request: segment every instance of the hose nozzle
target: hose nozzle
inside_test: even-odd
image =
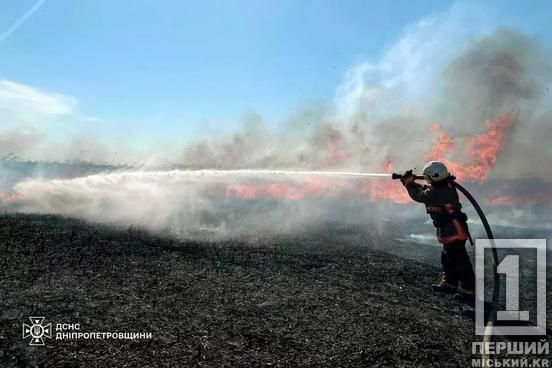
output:
[[[402,179],[406,177],[414,176],[415,178],[415,180],[422,180],[425,178],[422,176],[414,175],[413,172],[413,170],[409,170],[404,173],[405,174],[393,173],[390,177],[394,180],[398,180]]]
[[[395,180],[399,180],[409,176],[412,176],[413,174],[413,170],[408,170],[404,172],[404,174],[393,173],[392,175],[392,179]]]

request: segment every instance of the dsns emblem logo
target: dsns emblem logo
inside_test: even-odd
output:
[[[44,338],[52,338],[52,328],[51,323],[47,324],[43,324],[45,317],[29,317],[31,325],[23,323],[23,339],[31,337],[29,345],[32,346],[41,346],[45,345]]]

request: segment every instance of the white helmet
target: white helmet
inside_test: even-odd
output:
[[[425,164],[423,171],[423,176],[433,182],[438,182],[447,178],[450,176],[446,166],[442,162],[438,161],[430,161]]]

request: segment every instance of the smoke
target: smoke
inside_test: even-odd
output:
[[[299,176],[291,175],[274,181],[274,176],[263,172],[239,175],[222,174],[210,172],[173,170],[158,172],[121,172],[91,175],[79,178],[51,180],[35,179],[18,184],[15,188],[21,197],[19,210],[46,213],[55,213],[122,225],[137,224],[156,230],[168,230],[188,237],[197,236],[221,237],[250,235],[255,236],[292,232],[322,222],[331,222],[338,213],[350,213],[353,207],[357,216],[367,211],[358,208],[369,203],[366,198],[351,196],[356,184],[354,178],[347,181],[334,178],[303,179]],[[264,194],[248,192],[246,187],[267,182],[271,185]],[[364,218],[373,217],[376,206],[370,206],[372,211],[365,214]],[[307,189],[303,186],[310,181]],[[341,222],[347,222],[345,216]]]
[[[552,178],[549,162],[552,156],[547,143],[551,137],[552,114],[550,86],[552,86],[552,67],[549,54],[544,52],[536,43],[527,37],[511,29],[501,29],[490,37],[482,39],[470,46],[467,53],[460,56],[449,65],[444,72],[445,91],[455,97],[454,103],[446,101],[444,105],[451,115],[465,119],[467,123],[454,122],[459,134],[467,134],[477,128],[476,122],[497,116],[509,110],[513,113],[513,126],[508,132],[507,141],[502,148],[497,164],[493,171],[493,177],[513,179],[521,177],[542,179],[548,181]],[[538,165],[527,165],[531,161]]]
[[[416,81],[412,74],[433,56],[414,57],[414,66],[405,59],[405,54],[395,50],[405,48],[403,41],[386,56],[379,66],[360,64],[349,73],[339,90],[334,107],[323,112],[307,110],[295,116],[290,116],[284,130],[277,132],[266,131],[262,124],[262,117],[255,115],[245,118],[243,130],[231,136],[206,140],[185,146],[180,153],[162,163],[167,166],[193,168],[255,168],[344,169],[369,171],[380,170],[386,161],[391,160],[395,167],[407,168],[420,165],[426,158],[441,130],[455,139],[455,149],[445,152],[445,158],[463,165],[469,158],[464,146],[475,136],[481,136],[489,129],[485,122],[499,120],[509,113],[511,120],[499,136],[506,141],[497,148],[496,162],[486,170],[490,178],[514,178],[520,175],[534,177],[545,180],[552,178],[548,169],[525,164],[532,160],[545,163],[550,161],[551,153],[547,143],[551,137],[551,95],[548,91],[552,78],[550,58],[535,41],[512,29],[505,28],[463,44],[447,64],[434,67],[422,66],[432,72],[425,82]],[[401,59],[405,64],[395,77],[388,76],[388,69],[396,70]],[[412,42],[412,34],[404,37]]]
[[[387,172],[420,166],[427,159],[443,159],[459,177],[475,187],[491,209],[491,219],[501,223],[527,223],[536,219],[531,213],[540,215],[540,224],[546,225],[552,204],[547,190],[535,191],[533,185],[548,188],[552,179],[551,165],[552,113],[552,59],[543,45],[513,28],[500,28],[474,35],[454,9],[443,15],[426,18],[416,24],[377,62],[362,62],[348,72],[332,103],[305,109],[288,117],[280,130],[268,129],[259,114],[245,115],[242,129],[228,136],[214,136],[176,149],[158,150],[146,155],[117,147],[122,157],[142,158],[140,169],[61,180],[30,179],[15,185],[14,190],[23,197],[20,210],[64,214],[95,220],[125,224],[134,223],[157,229],[168,229],[187,234],[205,230],[224,235],[291,231],[327,221],[362,224],[386,217],[406,216],[413,206],[405,207],[391,215],[390,211],[408,200],[401,185],[385,179],[276,178],[267,176],[245,178],[196,176],[182,169],[277,169]],[[75,145],[82,151],[90,144],[94,153],[105,161],[112,151],[85,140]],[[30,133],[19,137],[9,150],[23,150],[40,136]],[[71,159],[80,156],[74,149],[64,149]],[[541,200],[537,205],[530,197],[536,193]],[[0,138],[11,142],[9,131]]]
[[[24,154],[41,142],[44,136],[39,132],[33,129],[14,129],[0,132],[0,156],[6,156],[15,152],[20,154]]]

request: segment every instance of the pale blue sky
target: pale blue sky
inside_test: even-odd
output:
[[[0,78],[43,90],[70,96],[77,100],[81,114],[96,118],[92,129],[100,134],[110,131],[120,134],[131,132],[140,139],[192,135],[202,121],[207,120],[214,129],[232,130],[242,114],[251,111],[260,112],[271,125],[281,121],[289,112],[309,103],[332,100],[348,69],[361,60],[376,60],[401,37],[406,27],[425,16],[446,11],[454,2],[441,0],[383,1],[352,0],[342,1],[318,1],[280,0],[276,1],[88,0],[47,0],[31,17],[0,43]],[[552,33],[548,27],[539,27],[552,21],[552,4],[547,0],[520,2],[496,0],[486,4],[497,24],[516,25],[535,37],[549,40]],[[0,3],[0,35],[35,4],[36,0],[5,0]]]

